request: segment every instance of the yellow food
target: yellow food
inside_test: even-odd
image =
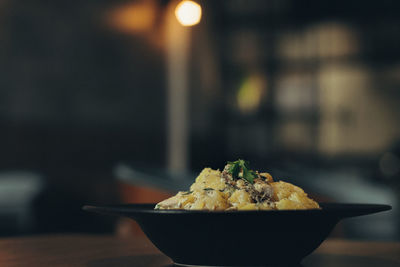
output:
[[[205,168],[199,175],[191,186],[190,191],[182,192],[157,204],[155,209],[175,209],[198,210],[274,210],[320,209],[317,202],[308,197],[307,193],[299,187],[289,183],[281,181],[275,182],[269,173],[259,173],[247,169],[247,163],[240,160],[236,162],[230,163],[222,171]]]
[[[198,191],[205,188],[212,188],[216,190],[221,190],[225,188],[226,186],[224,181],[225,180],[221,178],[221,172],[218,170],[214,170],[210,168],[206,168],[202,170],[202,171],[196,179],[194,184],[190,187],[190,191]]]

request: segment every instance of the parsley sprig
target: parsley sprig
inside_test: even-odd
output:
[[[256,172],[250,169],[249,166],[249,162],[244,160],[239,159],[239,160],[231,162],[228,162],[228,173],[230,173],[234,179],[240,179],[240,178],[245,180],[252,184],[254,183],[254,180],[257,176]]]

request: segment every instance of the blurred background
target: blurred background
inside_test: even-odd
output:
[[[400,240],[400,33],[399,1],[335,1],[331,2],[283,0],[216,0],[210,1],[122,0],[53,1],[1,0],[0,9],[0,236],[70,232],[85,232],[130,234],[135,228],[130,222],[83,213],[81,206],[88,203],[107,204],[126,202],[156,202],[190,185],[197,173],[204,167],[223,168],[226,162],[242,158],[250,161],[252,167],[270,172],[274,177],[298,184],[320,201],[391,204],[393,211],[349,220],[338,226],[333,236],[359,239]]]

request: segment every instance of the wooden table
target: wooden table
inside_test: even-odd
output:
[[[160,266],[164,267],[173,266],[171,260],[162,254],[144,237],[119,238],[114,236],[84,235],[57,235],[53,236],[43,236],[0,239],[0,266],[87,266],[91,267],[108,266],[124,266],[145,267]],[[359,242],[340,240],[326,240],[319,249],[305,259],[300,266],[309,267],[322,266],[327,267],[346,266],[365,267],[371,266],[386,267],[400,267],[400,243]]]

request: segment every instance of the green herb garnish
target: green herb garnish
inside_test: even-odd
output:
[[[187,191],[183,193],[181,194],[183,195],[188,195],[192,193],[194,191]]]
[[[252,170],[249,168],[249,164],[247,161],[239,159],[239,160],[232,162],[228,162],[228,173],[230,173],[234,179],[240,179],[240,178],[245,180],[252,184],[254,183],[254,180],[257,176],[256,172]]]
[[[203,190],[207,191],[214,190],[213,188],[204,188]]]

